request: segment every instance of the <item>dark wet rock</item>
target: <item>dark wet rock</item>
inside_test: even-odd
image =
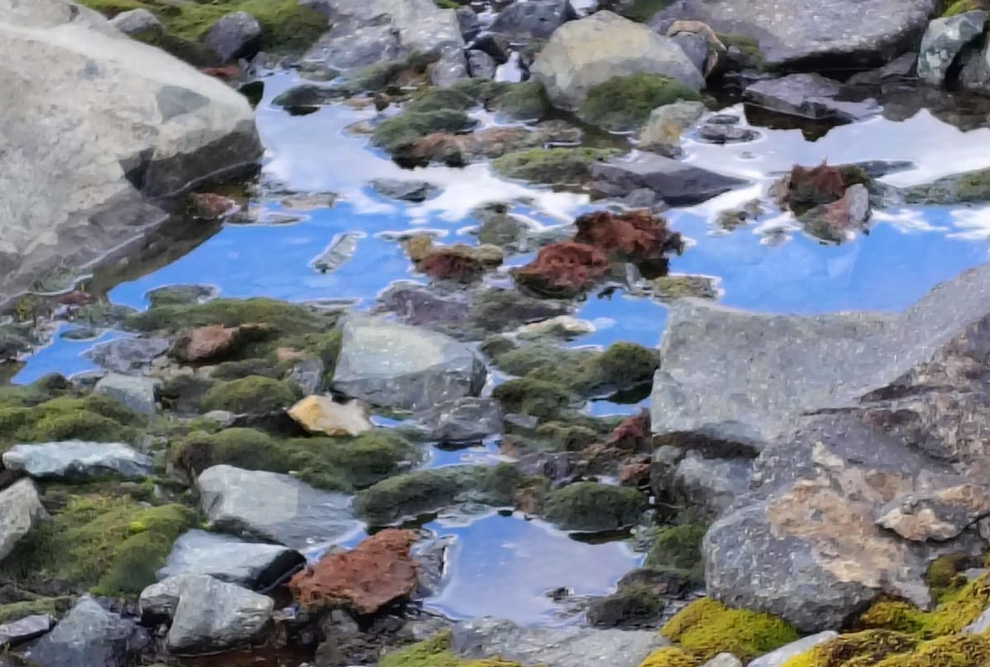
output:
[[[909,51],[894,59],[877,69],[857,73],[846,80],[848,86],[880,86],[887,84],[901,82],[909,82],[916,79],[916,67],[919,54]],[[886,108],[886,99],[883,104]],[[888,112],[885,107],[885,116]]]
[[[510,41],[506,36],[495,33],[489,32],[479,37],[473,44],[471,48],[483,51],[491,57],[497,65],[505,64],[509,59],[512,53],[512,46]]]
[[[540,249],[535,259],[529,264],[515,270],[513,275],[517,283],[522,287],[541,296],[566,299],[573,298],[585,292],[598,283],[608,274],[610,264],[605,254],[593,246],[568,241],[550,244]]]
[[[247,12],[239,11],[224,16],[214,23],[204,37],[204,44],[218,54],[222,62],[229,62],[242,58],[250,60],[259,51],[261,44],[262,30],[257,20]]]
[[[981,95],[990,95],[990,45],[985,45],[980,49],[968,49],[963,51],[960,57],[961,67],[957,75],[958,84],[965,90],[977,93]]]
[[[922,80],[938,86],[943,83],[949,70],[961,52],[983,34],[988,12],[981,10],[975,10],[949,17],[935,19],[929,24],[922,40],[918,56],[917,75]]]
[[[47,517],[47,513],[41,503],[34,483],[29,480],[21,480],[0,492],[0,561],[7,557],[21,539],[29,533],[36,522]],[[0,638],[0,646],[5,643]],[[0,636],[4,631],[0,630]]]
[[[110,24],[128,36],[160,34],[164,32],[164,27],[159,19],[148,10],[139,8],[119,13],[110,20]]]
[[[297,551],[278,545],[246,542],[234,537],[194,529],[185,533],[176,540],[163,568],[156,573],[159,579],[188,574],[198,574],[209,575],[217,579],[255,590],[266,590],[283,579],[294,570],[305,563],[305,558]]]
[[[648,627],[657,625],[665,606],[663,601],[652,589],[645,587],[627,587],[611,595],[594,600],[587,611],[588,622],[594,627],[613,628]]]
[[[421,181],[407,181],[392,179],[376,179],[371,183],[374,190],[385,197],[412,202],[420,202],[424,201],[436,192],[437,188],[429,183]]]
[[[148,587],[141,594],[142,613],[152,616],[171,616],[172,620],[167,637],[169,651],[181,655],[207,654],[231,649],[262,637],[270,626],[274,605],[273,599],[206,575],[178,575]]]
[[[25,617],[8,623],[0,624],[0,646],[13,648],[39,637],[49,632],[55,622],[50,614],[38,614]]]
[[[2,76],[22,81],[21,94],[5,106],[2,144],[10,148],[5,175],[0,185],[6,210],[0,224],[5,249],[0,254],[0,304],[33,286],[61,286],[129,242],[133,242],[166,220],[167,216],[151,199],[180,192],[195,182],[221,171],[232,172],[253,162],[261,152],[250,106],[243,97],[217,80],[197,72],[164,51],[143,45],[114,29],[97,12],[55,0],[39,0],[10,13],[2,38],[5,54]],[[90,140],[80,144],[67,138],[67,127],[85,127]],[[79,95],[51,96],[50,91],[64,84],[76,88]],[[39,200],[38,192],[63,192],[66,196]],[[77,32],[77,39],[61,39],[66,26]],[[79,62],[90,63],[85,76],[79,77]],[[32,151],[39,145],[55,147],[40,154]],[[37,103],[46,100],[43,113]]]
[[[543,513],[546,519],[558,525],[561,529],[586,532],[596,532],[620,529],[636,523],[646,506],[646,497],[635,489],[588,482],[578,482],[552,492],[546,498]]]
[[[906,203],[919,204],[949,204],[990,201],[990,169],[982,169],[974,171],[965,172],[944,177],[931,183],[904,188],[901,193]]]
[[[754,141],[761,136],[756,130],[730,125],[705,124],[698,129],[697,136],[698,140],[708,143],[716,144],[739,143]]]
[[[188,284],[182,285],[171,285],[152,289],[145,295],[149,302],[151,307],[160,307],[178,305],[192,305],[205,302],[217,296],[217,288],[208,285]]]
[[[438,60],[432,66],[430,70],[430,84],[442,88],[451,86],[457,82],[468,77],[468,66],[462,45],[443,47]]]
[[[491,80],[495,78],[497,66],[494,60],[490,55],[483,51],[475,49],[467,52],[468,71],[472,77]]]
[[[957,537],[969,526],[984,517],[990,515],[990,500],[987,487],[968,483],[927,491],[910,493],[897,497],[877,511],[877,524],[896,533],[905,539],[920,542],[928,540],[943,541]]]
[[[814,0],[800,0],[790,3],[784,12],[771,0],[679,0],[661,11],[649,22],[652,26],[665,31],[672,21],[681,19],[702,21],[721,33],[747,38],[755,43],[755,48],[766,65],[795,69],[822,66],[838,69],[882,64],[914,45],[939,5],[932,0],[879,0],[839,2],[824,7]],[[856,16],[856,21],[850,21],[849,16]]]
[[[644,587],[653,591],[656,595],[674,597],[682,595],[695,585],[685,571],[669,568],[658,569],[642,568],[628,572],[620,579],[617,585],[618,590]]]
[[[105,395],[115,399],[136,413],[147,416],[153,416],[157,411],[156,396],[158,381],[147,377],[110,373],[98,381],[94,389],[95,393]]]
[[[151,458],[137,452],[129,446],[121,443],[108,443],[86,442],[79,440],[38,444],[20,444],[10,448],[1,456],[6,469],[22,471],[34,479],[72,480],[98,479],[108,476],[142,479],[151,473]]]
[[[841,198],[833,202],[820,205],[802,214],[799,219],[808,233],[828,242],[841,242],[848,232],[864,229],[870,216],[870,195],[865,185],[856,183],[847,189]]]
[[[469,7],[460,7],[456,10],[456,14],[464,42],[469,42],[477,37],[482,28],[481,23],[476,12]]]
[[[372,404],[412,410],[431,407],[441,402],[479,394],[488,373],[484,364],[473,351],[449,337],[429,330],[368,319],[347,320],[342,329],[342,342],[333,381],[334,389],[348,396],[365,400]]]
[[[415,590],[417,583],[417,565],[410,555],[410,548],[417,538],[415,532],[407,530],[386,529],[367,538],[350,551],[331,552],[314,565],[295,575],[289,583],[294,599],[305,607],[312,609],[343,606],[360,615],[372,614],[396,600],[406,598]]]
[[[707,518],[714,518],[730,506],[735,499],[748,491],[753,468],[753,460],[746,458],[707,458],[701,453],[691,450],[684,452],[671,447],[659,447],[654,454],[651,465],[650,483],[653,493],[667,504],[690,509]]]
[[[249,471],[226,465],[218,465],[203,471],[195,482],[200,495],[200,506],[214,529],[236,535],[244,535],[275,542],[297,549],[303,549],[314,544],[342,539],[357,529],[358,524],[350,507],[350,499],[344,494],[319,491],[288,475],[257,471]]]
[[[800,73],[788,75],[781,78],[762,80],[748,86],[744,91],[744,97],[747,102],[776,112],[813,120],[833,120],[849,122],[861,119],[880,112],[879,106],[871,99],[861,102],[840,101],[837,97],[841,96],[843,88],[841,83],[817,74]]]
[[[129,664],[147,641],[147,637],[130,621],[122,619],[120,615],[106,611],[92,598],[87,595],[81,598],[67,615],[56,626],[52,631],[44,636],[24,654],[41,667],[78,667],[82,665],[99,665],[103,667],[123,667]]]
[[[440,592],[447,567],[448,553],[456,538],[449,535],[437,538],[419,542],[412,548],[412,556],[418,564],[417,571],[417,585],[413,595],[416,600],[435,596]]]
[[[705,108],[701,102],[693,101],[682,101],[661,106],[653,110],[638,136],[641,148],[657,152],[668,157],[675,157],[680,151],[680,145],[681,137],[685,130],[695,123],[704,112]]]
[[[608,11],[600,11],[586,18],[567,23],[554,33],[530,69],[533,77],[545,86],[549,99],[555,107],[571,111],[577,111],[592,88],[611,79],[636,74],[653,74],[667,77],[696,90],[704,87],[704,78],[674,40],[654,33],[645,26],[630,21]]]
[[[592,189],[605,196],[621,197],[641,188],[646,188],[655,192],[663,201],[672,206],[685,206],[700,203],[718,195],[746,184],[746,181],[714,172],[658,155],[645,154],[632,161],[610,161],[591,165]]]
[[[518,0],[499,13],[490,27],[490,31],[507,37],[515,43],[532,39],[547,39],[565,22],[576,19],[577,15],[569,0]]]
[[[101,344],[86,352],[85,356],[104,368],[119,373],[128,373],[145,368],[151,365],[152,361],[165,353],[171,344],[169,340],[162,338],[125,338]]]
[[[453,627],[450,640],[451,651],[467,659],[482,659],[496,654],[503,660],[512,660],[528,664],[544,664],[559,667],[591,667],[608,663],[611,667],[636,667],[654,650],[668,644],[657,632],[648,630],[625,631],[616,629],[602,629],[572,626],[558,628],[519,626],[509,621],[488,618],[459,623]]]
[[[335,87],[329,87],[312,84],[303,84],[291,88],[275,97],[272,101],[273,106],[284,108],[290,113],[304,113],[338,100],[346,96],[346,90]]]
[[[415,416],[424,429],[424,439],[448,443],[475,442],[487,437],[501,432],[502,412],[497,402],[491,399],[466,397],[451,402],[438,405],[423,413],[419,413]]]

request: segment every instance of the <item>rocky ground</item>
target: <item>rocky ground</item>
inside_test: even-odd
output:
[[[0,0],[3,166],[0,171],[1,377],[7,378],[64,321],[85,332],[128,332],[88,353],[101,371],[0,387],[0,665],[382,665],[386,667],[737,667],[990,666],[990,453],[986,448],[990,268],[980,266],[940,286],[905,312],[790,316],[743,312],[719,306],[712,278],[669,274],[669,259],[691,249],[662,213],[745,187],[748,181],[683,161],[682,134],[713,144],[754,142],[760,133],[733,115],[709,113],[736,99],[811,132],[878,116],[905,118],[922,107],[965,128],[986,120],[990,65],[985,9],[969,0],[942,7],[932,0],[848,0],[780,5],[759,0],[626,1],[579,8],[564,0],[530,0],[495,6],[412,0],[224,0],[210,4],[172,0]],[[395,283],[365,313],[331,304],[224,298],[207,285],[185,284],[154,290],[143,312],[109,304],[99,281],[79,282],[95,267],[161,251],[146,234],[178,220],[205,226],[251,221],[250,176],[263,151],[251,114],[270,68],[290,68],[309,81],[283,92],[272,104],[298,116],[341,103],[379,111],[348,130],[405,168],[489,162],[502,177],[594,195],[598,206],[562,230],[536,231],[500,204],[478,211],[477,243],[452,245],[423,232],[396,238],[423,283]],[[465,506],[517,512],[576,534],[626,536],[644,558],[608,595],[585,599],[561,590],[547,592],[584,620],[564,627],[526,626],[495,618],[454,621],[423,610],[444,581],[448,543],[422,529],[422,517]],[[769,206],[790,215],[806,234],[833,245],[867,230],[874,212],[898,203],[942,205],[990,201],[990,170],[969,171],[902,189],[881,180],[910,163],[794,164],[761,198],[718,216],[724,229],[746,224]],[[620,341],[600,349],[567,347],[591,325],[573,315],[582,299],[615,292],[670,304],[660,349]],[[455,446],[498,441],[499,464],[422,467],[431,445]],[[371,185],[381,196],[420,203],[436,194],[431,183],[377,179]],[[627,417],[593,417],[583,407],[602,397],[650,408]],[[314,271],[331,272],[355,250],[346,233],[313,262]],[[333,205],[333,194],[283,192],[288,210]],[[526,253],[533,259],[505,271],[509,258]]]

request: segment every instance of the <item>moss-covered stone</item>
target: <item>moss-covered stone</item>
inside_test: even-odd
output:
[[[163,565],[175,539],[182,533],[197,524],[197,517],[191,509],[175,504],[148,508],[128,497],[75,496],[50,521],[41,523],[18,544],[14,551],[0,566],[2,574],[23,582],[29,587],[34,583],[60,582],[78,590],[90,590],[101,595],[134,595],[155,581],[155,573]]]
[[[508,153],[494,160],[492,164],[493,168],[502,175],[509,178],[515,178],[543,184],[578,185],[585,183],[590,177],[590,168],[594,163],[604,161],[621,153],[617,149],[578,148],[538,148]]]
[[[858,628],[895,630],[925,639],[930,639],[960,632],[965,627],[975,621],[984,610],[990,607],[990,575],[983,575],[967,584],[955,593],[946,596],[934,610],[926,612],[917,609],[905,602],[882,599],[877,601],[861,615],[856,624]]]
[[[616,530],[636,523],[647,506],[646,496],[635,489],[589,482],[578,482],[551,492],[547,495],[543,510],[544,517],[564,530],[595,532]]]
[[[589,89],[586,97],[579,110],[579,116],[585,121],[599,126],[611,131],[632,131],[644,123],[655,108],[681,100],[696,101],[701,99],[697,90],[669,78],[653,74],[637,73],[628,76],[614,77]]]
[[[684,574],[687,580],[696,586],[704,583],[704,566],[702,550],[702,542],[707,528],[698,524],[684,524],[663,529],[656,538],[648,553],[643,566],[650,569],[676,571]]]
[[[159,394],[163,406],[168,410],[181,414],[200,413],[203,396],[217,383],[212,379],[189,373],[182,373],[169,378],[162,383],[159,388]]]
[[[930,564],[926,577],[933,600],[937,603],[948,601],[962,590],[968,583],[966,575],[962,572],[969,564],[971,559],[960,555],[941,556]]]
[[[542,420],[555,420],[566,416],[581,401],[577,395],[563,387],[554,383],[528,377],[524,377],[507,381],[495,387],[492,395],[501,405],[505,412],[535,417]]]
[[[709,598],[702,598],[690,604],[673,617],[661,630],[664,636],[678,643],[680,647],[703,662],[722,652],[730,652],[745,663],[754,658],[798,639],[799,635],[795,629],[782,620],[770,615],[742,609],[731,609]]]
[[[443,633],[432,638],[389,653],[382,657],[378,663],[379,667],[522,667],[518,664],[497,659],[465,660],[457,657],[449,649],[449,633]]]
[[[289,383],[262,376],[249,376],[244,378],[217,384],[209,389],[203,397],[202,403],[203,411],[224,410],[239,414],[247,413],[254,414],[263,414],[278,411],[289,407],[302,397],[297,388]]]
[[[110,396],[94,394],[82,397],[63,396],[46,401],[33,407],[0,407],[0,446],[21,442],[43,442],[76,439],[103,442],[134,442],[141,432],[136,427],[144,423],[144,419]]]
[[[697,658],[681,649],[676,647],[666,647],[653,651],[638,667],[699,667],[702,663]]]
[[[131,316],[125,323],[127,328],[143,332],[156,331],[176,332],[182,330],[217,324],[227,327],[235,327],[247,324],[264,324],[284,335],[296,335],[321,332],[333,326],[337,316],[318,313],[305,306],[267,298],[217,299],[200,304],[190,304],[157,306]]]
[[[582,424],[574,424],[566,422],[552,422],[545,424],[541,424],[536,430],[536,435],[549,443],[551,450],[579,451],[602,440],[602,435],[598,430]]]
[[[764,69],[765,63],[762,51],[758,40],[748,36],[735,33],[718,33],[718,36],[727,49],[738,49],[738,54],[736,57],[740,66],[760,70]]]
[[[546,92],[542,84],[534,80],[524,82],[504,84],[494,92],[487,105],[491,110],[508,119],[521,120],[543,120],[549,113],[550,107]]]
[[[428,134],[440,132],[461,133],[469,131],[475,127],[477,122],[462,111],[455,109],[439,109],[428,111],[407,111],[384,121],[376,128],[372,138],[372,143],[390,154],[396,154],[411,147]]]
[[[625,588],[611,595],[593,601],[587,612],[587,617],[590,624],[599,627],[634,627],[654,623],[661,615],[665,606],[662,598],[649,587],[640,585]]]
[[[32,599],[0,605],[0,624],[12,622],[28,616],[46,614],[58,618],[73,605],[73,600],[72,596],[46,597],[36,597]]]
[[[914,651],[906,655],[896,655],[888,657],[876,663],[876,667],[974,667],[990,665],[990,639],[985,635],[952,635],[923,643]]]
[[[863,667],[874,666],[888,658],[895,657],[900,660],[903,655],[914,650],[918,643],[917,639],[899,633],[882,630],[870,630],[854,633],[841,635],[785,662],[781,667]]]

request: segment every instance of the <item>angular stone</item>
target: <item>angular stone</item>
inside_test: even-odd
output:
[[[153,338],[128,338],[115,340],[96,346],[83,355],[90,359],[100,366],[114,372],[126,374],[150,366],[152,361],[166,352],[170,346],[170,342],[163,338],[151,337]]]
[[[990,515],[990,487],[978,486],[971,483],[964,483],[931,491],[907,494],[893,500],[878,511],[877,524],[895,532],[905,539],[920,542],[928,540],[943,541],[957,537],[969,526],[984,517]]]
[[[687,206],[697,204],[746,184],[744,180],[724,175],[659,155],[644,154],[634,161],[596,162],[591,168],[593,190],[605,196],[621,197],[642,188],[650,189],[671,206]]]
[[[764,64],[775,66],[787,66],[791,69],[844,68],[860,68],[866,65],[879,66],[912,47],[939,6],[937,0],[838,0],[825,5],[814,0],[794,0],[783,7],[774,0],[679,0],[658,13],[650,22],[651,26],[665,31],[672,21],[680,19],[702,21],[720,33],[741,35],[757,40]]]
[[[664,105],[653,110],[639,135],[640,146],[647,150],[656,150],[665,155],[671,155],[679,150],[681,137],[684,131],[696,122],[706,110],[702,102],[684,101],[679,101],[672,104]]]
[[[533,39],[548,39],[565,22],[576,19],[577,15],[569,0],[518,0],[498,13],[489,30],[507,37],[514,42],[525,41]]]
[[[83,665],[98,665],[102,667],[123,667],[132,663],[131,659],[147,642],[147,636],[131,622],[123,619],[117,614],[106,611],[92,598],[87,595],[81,597],[70,611],[56,626],[52,631],[45,635],[24,654],[40,667],[79,667]]]
[[[487,374],[484,362],[471,349],[440,333],[408,326],[369,319],[353,318],[344,323],[342,345],[333,380],[334,390],[376,405],[412,410],[428,408],[442,402],[479,394]]]
[[[261,637],[269,627],[275,602],[270,598],[208,576],[186,577],[179,593],[167,639],[169,650],[177,654],[194,654],[213,653],[234,648]]]
[[[109,23],[128,36],[135,35],[160,33],[164,31],[164,27],[158,18],[148,10],[144,9],[135,9],[119,13]]]
[[[502,411],[497,401],[489,398],[480,398],[466,397],[442,404],[415,416],[425,430],[424,439],[450,443],[475,442],[502,432]]]
[[[296,384],[305,395],[315,394],[324,388],[326,369],[322,360],[318,358],[307,358],[301,360],[290,370],[286,376],[286,380]]]
[[[360,401],[352,400],[345,403],[337,403],[331,397],[312,395],[297,402],[288,412],[290,417],[311,433],[320,433],[332,436],[346,435],[355,436],[372,429],[374,426],[368,418],[367,409]]]
[[[477,14],[471,7],[460,7],[455,10],[464,42],[469,42],[477,37],[482,28]]]
[[[74,440],[70,441],[36,444],[17,444],[2,454],[3,465],[8,469],[22,471],[34,479],[51,479],[68,481],[94,479],[109,476],[140,479],[151,474],[152,461],[150,457],[139,453],[124,443],[100,443]]]
[[[47,633],[55,623],[54,619],[48,614],[40,614],[25,617],[8,623],[0,624],[0,647],[15,647]]]
[[[572,626],[559,628],[547,627],[524,627],[505,620],[488,618],[459,623],[452,628],[450,646],[455,653],[467,659],[480,659],[495,655],[504,660],[517,661],[523,664],[540,664],[558,667],[599,667],[606,664],[612,667],[637,667],[653,650],[669,644],[658,632],[645,630],[627,631],[615,629],[599,629]]]
[[[495,78],[497,65],[492,57],[483,51],[479,50],[469,50],[467,54],[468,70],[471,77],[492,80]]]
[[[0,562],[8,556],[20,540],[30,532],[36,521],[47,518],[47,513],[41,503],[34,484],[29,480],[20,480],[9,487],[0,492]],[[0,626],[0,637],[3,633],[3,626]],[[4,643],[0,638],[0,646]]]
[[[944,82],[947,73],[963,49],[982,35],[987,17],[987,12],[983,10],[975,10],[949,17],[935,19],[929,23],[922,40],[918,56],[917,75],[922,80],[939,86]]]
[[[256,55],[261,45],[262,30],[257,20],[247,12],[239,11],[225,15],[213,24],[204,38],[204,43],[220,56],[222,62],[230,62],[240,58],[249,59]]]
[[[717,516],[730,506],[734,500],[748,490],[753,467],[752,460],[743,458],[706,458],[697,451],[677,452],[673,461],[666,459],[671,453],[662,447],[655,451],[650,470],[651,488],[656,495],[675,505],[694,508],[700,513],[713,517]]]
[[[530,70],[534,78],[545,85],[550,102],[556,107],[575,112],[584,100],[589,89],[614,77],[643,73],[666,76],[696,89],[704,88],[704,78],[674,40],[658,35],[645,26],[623,18],[609,11],[599,11],[586,18],[566,23],[554,32],[547,44],[537,57]]]
[[[747,102],[780,113],[815,120],[831,120],[851,122],[879,113],[881,108],[871,99],[861,102],[848,102],[835,99],[842,93],[842,84],[814,73],[802,73],[789,75],[776,79],[766,79],[752,84],[744,90],[744,97]]]
[[[267,472],[243,470],[232,466],[220,465],[211,467],[200,474],[196,483],[200,496],[200,505],[207,518],[215,529],[237,535],[246,535],[279,543],[300,550],[318,544],[342,540],[355,532],[360,526],[351,509],[349,496],[317,490],[290,476]]]
[[[112,397],[135,412],[147,416],[153,416],[156,412],[156,391],[159,381],[147,377],[110,373],[98,381],[93,391]]]
[[[373,180],[371,184],[374,190],[385,197],[413,202],[422,202],[435,193],[438,189],[429,183],[421,181],[407,181],[395,179],[382,178]]]
[[[458,81],[468,77],[468,66],[462,46],[445,46],[441,51],[440,57],[432,66],[430,70],[430,84],[439,87],[449,87]]]
[[[824,643],[838,636],[835,631],[824,631],[808,636],[779,648],[750,662],[748,667],[780,667],[796,656],[809,651],[816,646]]]
[[[279,582],[294,570],[305,563],[305,558],[297,551],[278,545],[246,542],[231,536],[211,533],[195,529],[180,536],[175,542],[163,568],[157,574],[158,579],[165,579],[179,575],[196,574],[208,575],[225,582],[236,584],[254,590],[265,590]]]

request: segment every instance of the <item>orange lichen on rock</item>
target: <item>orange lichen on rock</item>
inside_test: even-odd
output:
[[[599,249],[587,244],[572,242],[559,242],[550,244],[542,248],[533,262],[515,271],[514,276],[517,283],[541,295],[556,298],[571,298],[585,292],[605,277],[611,265],[606,257]]]

